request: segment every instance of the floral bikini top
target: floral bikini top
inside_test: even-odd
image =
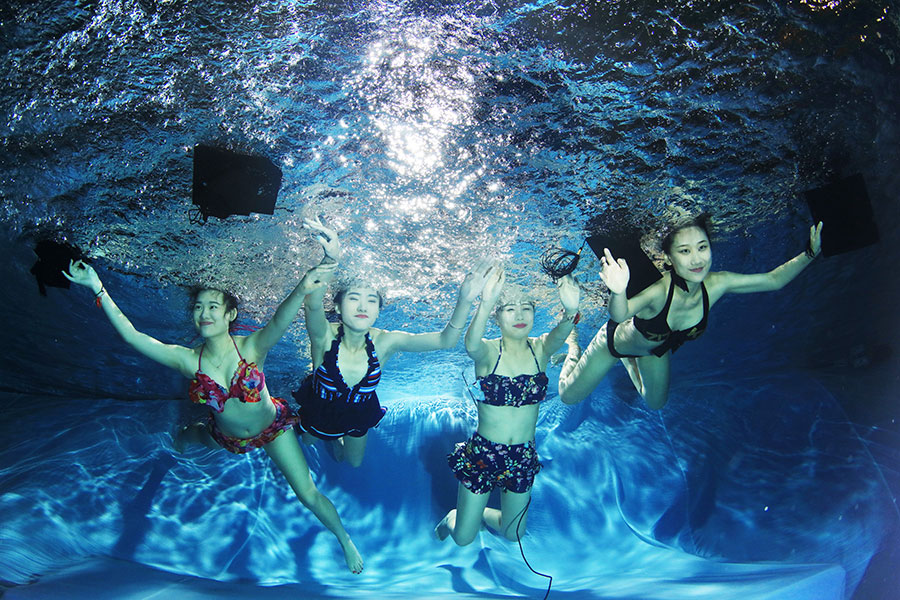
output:
[[[541,370],[530,342],[526,342],[532,354],[539,372],[535,374],[523,374],[513,377],[499,375],[495,373],[502,354],[502,339],[499,354],[493,370],[489,375],[478,378],[484,397],[482,403],[495,406],[503,406],[520,407],[539,403],[546,399],[547,389],[549,380],[546,374]]]
[[[258,368],[256,363],[248,363],[241,355],[233,338],[231,338],[240,359],[231,381],[228,389],[223,387],[202,371],[202,354],[205,346],[201,348],[200,355],[198,359],[198,370],[190,384],[188,393],[191,401],[195,403],[208,405],[210,409],[218,413],[223,413],[226,401],[230,398],[236,398],[245,403],[255,403],[261,400],[260,394],[265,385],[264,375]]]

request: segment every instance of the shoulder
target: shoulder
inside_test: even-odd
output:
[[[549,359],[546,350],[544,340],[545,342],[545,336],[541,336],[539,337],[530,337],[528,340],[538,361],[541,365],[545,366]]]
[[[634,312],[644,318],[649,318],[661,311],[667,297],[672,278],[670,272],[665,272],[660,279],[658,279],[636,295],[632,301],[638,309]]]
[[[707,291],[711,304],[716,301],[731,290],[735,283],[741,276],[741,274],[725,271],[718,271],[714,272],[710,272],[704,280],[703,283]]]

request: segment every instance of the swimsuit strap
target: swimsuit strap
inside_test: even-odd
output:
[[[526,342],[531,352],[537,368],[538,372],[541,372],[541,368],[539,363],[538,362],[532,346],[530,343],[530,341],[526,340]]]
[[[205,342],[201,347],[201,349],[198,358],[198,372],[202,372],[202,355],[205,348]],[[237,347],[236,343],[233,337],[229,336],[234,344],[235,349],[238,354],[241,361],[244,360],[240,352]]]
[[[673,299],[676,282],[675,278],[677,276],[673,270],[671,274],[670,285],[668,291],[666,302],[663,308],[659,314],[664,314],[666,319],[666,325],[668,328],[667,318],[671,303]],[[669,327],[670,331],[672,329]]]
[[[238,353],[240,361],[244,361],[243,357],[240,352],[238,348],[235,340],[233,337],[229,336],[233,343],[236,351]]]
[[[499,345],[499,351],[497,360],[495,364],[491,373],[491,375],[495,374],[495,373],[500,361],[500,359],[502,356],[502,336],[498,343]]]
[[[707,290],[705,286],[705,282],[701,282],[701,286],[703,303],[703,321],[706,321],[709,311],[709,298]]]
[[[497,368],[499,364],[500,360],[502,356],[502,337],[499,341],[499,351],[497,360],[491,373],[492,375],[495,374]],[[538,362],[532,346],[529,340],[526,340],[526,344],[531,352],[537,368],[538,372],[541,372],[541,368]]]

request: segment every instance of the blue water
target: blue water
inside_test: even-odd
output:
[[[298,225],[304,215],[320,214],[340,231],[346,250],[345,273],[366,273],[389,298],[378,326],[428,332],[445,324],[462,274],[483,255],[505,261],[511,279],[535,292],[540,304],[535,332],[547,331],[559,309],[554,289],[537,268],[538,256],[550,244],[577,248],[588,231],[634,228],[648,234],[679,210],[710,210],[716,218],[715,268],[744,272],[768,270],[801,251],[810,219],[801,192],[841,175],[863,172],[881,233],[878,245],[818,261],[783,291],[725,298],[712,310],[708,333],[675,354],[670,402],[661,412],[647,411],[618,366],[580,406],[562,406],[553,384],[536,432],[542,462],[522,549],[535,570],[554,576],[550,598],[663,599],[893,599],[900,588],[900,453],[897,279],[900,20],[888,2],[532,2],[240,2],[104,0],[92,2],[12,2],[0,7],[0,246],[3,256],[0,313],[4,327],[0,388],[0,591],[3,598],[541,598],[548,582],[525,567],[518,546],[484,532],[465,549],[434,540],[431,529],[455,502],[456,481],[446,468],[445,454],[476,426],[462,378],[473,370],[462,348],[388,362],[379,393],[389,413],[371,437],[362,469],[335,463],[319,445],[305,449],[316,484],[335,504],[367,563],[362,576],[348,574],[332,537],[297,501],[262,452],[240,457],[198,449],[173,453],[170,433],[198,414],[185,400],[186,382],[124,347],[83,289],[39,292],[30,274],[35,240],[50,236],[77,244],[90,254],[109,292],[139,329],[167,342],[194,344],[183,286],[213,280],[235,290],[243,302],[242,324],[261,324],[320,252]],[[191,147],[202,142],[269,156],[285,174],[275,214],[190,223]],[[300,318],[267,358],[267,380],[274,395],[289,396],[310,366]],[[596,261],[587,256],[577,275],[584,288],[580,338],[585,344],[607,317]]]

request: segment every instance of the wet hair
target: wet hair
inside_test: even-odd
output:
[[[675,235],[686,228],[696,227],[702,230],[709,240],[711,238],[712,226],[712,219],[710,213],[704,212],[694,216],[682,219],[671,224],[663,233],[660,244],[661,248],[664,253],[669,254],[673,245]]]
[[[333,294],[333,303],[335,307],[339,306],[343,298],[351,288],[369,288],[374,289],[378,298],[379,310],[381,310],[384,304],[384,297],[381,291],[362,280],[356,280],[340,284]]]
[[[194,285],[189,290],[189,295],[190,301],[189,308],[192,310],[197,301],[199,294],[204,291],[212,291],[221,293],[223,296],[225,308],[225,313],[233,309],[237,311],[238,309],[238,299],[230,293],[217,288],[199,285]]]
[[[525,290],[517,286],[505,288],[501,293],[492,311],[492,315],[496,321],[499,314],[504,307],[515,304],[530,304],[534,310],[536,307],[536,301]]]

